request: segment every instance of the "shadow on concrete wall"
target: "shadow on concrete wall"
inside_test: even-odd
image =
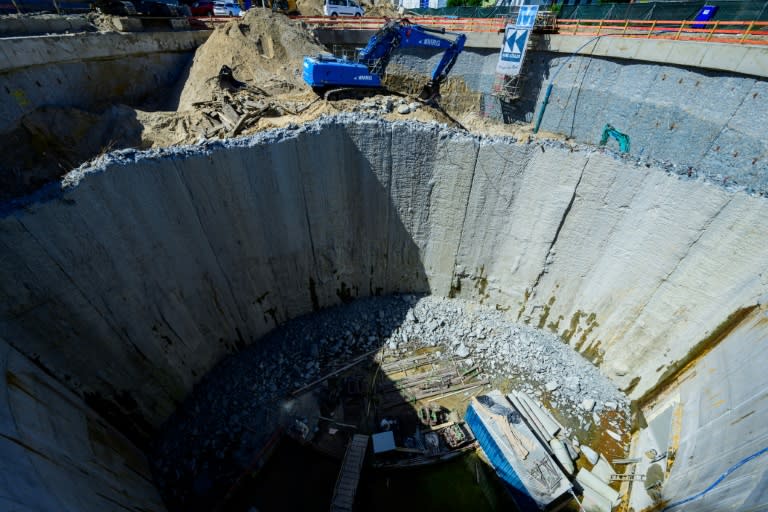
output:
[[[120,149],[141,146],[143,126],[138,122],[134,109],[118,104],[102,112],[92,112],[70,107],[44,106],[24,115],[16,128],[0,137],[0,151],[4,156],[0,165],[0,202],[29,194],[58,179],[70,170],[101,154]]]
[[[233,510],[254,485],[235,485],[247,473],[277,428],[289,429],[297,418],[308,418],[315,425],[318,415],[346,424],[355,423],[360,431],[375,432],[382,418],[391,413],[392,405],[403,400],[374,360],[374,353],[404,321],[413,301],[388,299],[383,317],[360,312],[359,323],[343,333],[337,331],[340,319],[349,319],[326,307],[341,303],[355,309],[358,298],[402,292],[427,292],[428,284],[418,249],[399,216],[390,191],[388,157],[376,161],[358,149],[342,127],[330,127],[321,139],[315,146],[302,135],[301,146],[290,140],[282,157],[290,158],[291,149],[299,151],[298,169],[277,172],[296,172],[302,181],[295,190],[302,198],[284,196],[278,199],[283,204],[298,200],[301,205],[299,221],[308,227],[305,259],[309,267],[290,269],[292,283],[283,282],[284,289],[304,285],[304,296],[290,299],[301,302],[301,313],[311,313],[315,316],[292,318],[247,347],[239,347],[208,373],[169,420],[155,442],[155,473],[170,510],[194,511]],[[286,473],[284,483],[293,490],[281,488],[283,504],[309,500],[327,510],[328,506],[322,495],[307,496],[317,482],[300,482]],[[297,396],[291,393],[317,378],[361,356],[367,354],[348,374],[335,376]],[[376,387],[392,388],[385,405],[370,402],[370,375],[378,375]],[[350,430],[339,426],[341,432],[327,442],[332,454],[341,458]],[[415,411],[399,411],[399,421],[411,425],[418,422]],[[294,236],[298,233],[288,228],[272,232],[277,238]],[[260,222],[282,224],[280,212],[274,211],[272,218],[263,218]],[[344,393],[353,377],[360,388],[351,395]],[[279,250],[284,241],[267,239],[267,247]],[[301,158],[307,143],[316,151],[311,158]],[[286,299],[299,290],[275,291]],[[254,301],[262,288],[246,291]],[[311,365],[316,360],[323,365],[317,372]],[[229,280],[245,279],[231,271]],[[268,259],[281,259],[279,254],[265,255]],[[273,150],[275,160],[283,159]],[[254,244],[259,237],[252,232]],[[320,421],[327,432],[328,423]]]
[[[242,393],[254,400],[284,395],[309,378],[291,364],[282,376],[256,364],[270,342],[263,335],[291,318],[366,296],[429,290],[420,254],[391,197],[391,159],[386,152],[363,153],[341,125],[331,126],[245,147],[210,146],[203,151],[175,150],[152,160],[130,157],[107,165],[106,171],[85,176],[80,184],[8,212],[0,221],[2,321],[8,342],[65,386],[84,397],[95,412],[143,448],[167,410],[182,400],[209,369],[228,354],[234,354],[218,368],[241,363],[255,364],[249,376],[276,385],[274,390],[253,389],[246,381],[206,398],[216,414],[193,438],[175,437],[179,451],[169,462],[178,487],[196,491],[185,499],[165,493],[169,504],[189,510],[210,510],[243,467],[243,456],[260,435],[240,446],[245,424],[261,433],[268,423],[263,403],[254,404],[256,414],[244,423],[245,401],[216,401]],[[377,343],[381,343],[406,315],[407,307],[393,309],[394,321],[378,328]],[[286,359],[313,358],[311,339],[291,347]],[[201,417],[193,398],[176,413],[177,422]],[[238,416],[238,429],[204,430],[222,420],[228,424]],[[389,136],[386,126],[373,138]]]
[[[536,113],[536,106],[541,92],[546,86],[550,76],[550,61],[556,54],[545,54],[541,52],[530,52],[526,61],[520,99],[509,102],[501,102],[502,121],[507,124],[518,122],[528,123],[532,122]]]

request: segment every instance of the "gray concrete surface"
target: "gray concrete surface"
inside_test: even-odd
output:
[[[546,34],[539,37],[536,42],[536,50],[568,54],[577,52],[582,55],[588,55],[648,62],[664,65],[674,65],[735,73],[763,78],[768,77],[768,48],[762,45],[744,45],[728,43],[688,41],[636,38],[621,38],[613,36],[602,37],[589,44],[592,36],[576,36],[552,34]]]
[[[263,335],[280,322],[351,297],[398,291],[422,291],[470,299],[507,311],[508,315],[557,332],[636,398],[650,391],[736,312],[765,302],[768,291],[768,203],[765,198],[717,186],[702,178],[689,179],[588,147],[481,138],[427,125],[345,116],[224,144],[147,153],[123,152],[67,176],[63,188],[53,186],[24,202],[3,205],[0,223],[0,330],[12,347],[38,363],[139,443],[152,432],[217,361]],[[696,415],[707,389],[694,389],[685,401]],[[684,481],[670,497],[679,498],[696,489],[698,482]],[[762,431],[761,414],[744,418],[742,427]],[[748,373],[753,388],[765,387],[764,371]],[[724,394],[722,408],[736,409],[741,396]],[[722,434],[723,450],[736,449],[736,437]],[[697,444],[699,429],[693,425],[685,434]],[[767,339],[751,337],[762,351]]]
[[[62,33],[70,33],[92,31],[96,31],[93,25],[84,14],[68,15],[45,14],[33,15],[27,14],[25,15],[6,15],[0,16],[0,38]]]
[[[93,33],[0,39],[0,76],[5,86],[4,93],[0,98],[0,133],[11,130],[24,115],[43,105],[68,106],[86,109],[95,108],[119,101],[128,102],[140,100],[164,87],[174,84],[192,58],[194,49],[207,39],[209,31],[130,33]]]
[[[759,192],[768,193],[768,142],[761,127],[761,119],[768,117],[768,83],[765,79],[675,66],[580,56],[571,58],[549,53],[534,53],[526,70],[527,80],[523,98],[514,108],[510,116],[515,119],[533,121],[541,108],[546,86],[555,75],[553,91],[542,121],[542,130],[563,134],[578,141],[595,144],[599,142],[604,124],[609,123],[631,138],[631,156],[669,161],[672,171],[681,174],[702,174],[715,181],[736,183]]]
[[[0,510],[11,512],[138,510],[155,512],[165,510],[159,495],[151,483],[151,476],[145,456],[112,426],[88,407],[79,395],[73,393],[0,338],[0,463]]]
[[[493,95],[498,49],[470,48],[460,55],[443,89],[442,105],[456,116],[467,111],[496,121],[533,123],[541,107],[547,84],[555,77],[552,94],[541,125],[543,131],[564,135],[579,142],[597,144],[607,122],[630,137],[632,157],[666,161],[671,172],[705,176],[714,182],[734,183],[759,193],[768,194],[768,142],[762,130],[762,120],[768,118],[768,80],[759,77],[669,64],[653,64],[639,60],[613,59],[530,50],[525,66],[520,99],[508,103]],[[395,52],[388,69],[389,74],[428,76],[438,63],[442,54],[429,50],[411,49]],[[701,45],[713,54],[725,45]],[[618,44],[615,39],[607,40],[598,50]],[[725,62],[736,62],[728,56],[717,54]],[[678,54],[667,50],[671,59]],[[745,57],[744,62],[755,62]]]
[[[670,452],[670,456],[658,462],[665,469],[670,466],[672,471],[663,488],[662,496],[673,504],[691,498],[695,499],[669,509],[711,512],[726,510],[764,510],[768,501],[768,452],[768,432],[764,427],[768,419],[763,403],[768,394],[767,383],[754,377],[763,374],[768,360],[766,349],[768,314],[763,296],[760,308],[755,309],[729,331],[725,340],[679,377],[678,384],[652,404],[647,413],[651,427],[656,419],[667,421],[663,413],[671,408],[675,412],[671,422],[672,435],[666,442],[646,429],[637,434],[641,439],[634,454],[642,459],[637,471],[645,475],[649,462],[643,452],[654,445],[658,453]],[[638,510],[653,504],[641,484],[633,487],[631,504]],[[654,436],[643,443],[643,437]]]

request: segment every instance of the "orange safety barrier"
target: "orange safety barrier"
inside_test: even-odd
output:
[[[410,20],[424,26],[432,26],[443,28],[447,31],[478,32],[497,32],[505,26],[502,18],[457,18],[435,17],[420,17]],[[333,18],[324,17],[295,16],[294,18],[314,27],[336,30],[375,30],[379,28],[386,22],[387,18],[362,17],[358,18],[344,17]]]
[[[634,38],[662,39],[686,41],[702,41],[709,42],[764,45],[768,43],[768,22],[752,21],[742,21],[644,20],[605,20],[583,19],[562,19],[557,22],[559,34],[564,35],[597,36],[604,35]]]
[[[768,21],[733,21],[641,20],[557,19],[556,31],[559,35],[586,36],[614,36],[618,37],[658,39],[761,45],[768,45]],[[508,22],[505,17],[487,18],[420,17],[410,19],[421,25],[442,28],[450,32],[464,32],[497,33],[502,31]],[[386,22],[387,18],[379,17],[340,17],[334,18],[322,16],[290,16],[314,28],[322,28],[332,30],[377,30]],[[195,17],[190,19],[207,25],[231,20],[226,17]]]

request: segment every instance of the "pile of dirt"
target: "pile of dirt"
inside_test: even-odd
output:
[[[370,3],[365,1],[361,3],[365,11],[365,15],[371,17],[379,17],[398,18],[400,15],[397,10],[390,2],[384,1]]]
[[[326,51],[304,24],[295,22],[283,15],[260,9],[251,9],[241,20],[235,20],[217,28],[205,43],[197,51],[179,99],[178,111],[193,109],[194,103],[212,101],[222,90],[218,77],[223,65],[229,67],[237,80],[261,90],[270,95],[278,95],[308,89],[301,77],[302,61],[304,56],[317,54]]]
[[[114,20],[117,16],[103,13],[99,11],[93,11],[85,15],[91,25],[97,30],[101,32],[118,32],[119,30]]]
[[[323,16],[323,7],[324,3],[323,0],[297,0],[297,7],[302,16]]]
[[[198,143],[205,140],[229,138],[311,121],[323,115],[351,112],[388,119],[406,119],[432,121],[486,131],[491,128],[487,120],[465,117],[476,110],[478,99],[461,83],[451,80],[442,87],[441,107],[433,108],[414,101],[427,77],[399,73],[395,65],[387,77],[387,86],[395,93],[355,91],[336,101],[329,101],[315,94],[304,82],[301,75],[303,57],[327,51],[303,22],[263,9],[252,9],[244,16],[217,27],[205,44],[198,49],[192,63],[172,93],[163,93],[142,106],[117,105],[106,109],[83,110],[67,107],[48,106],[27,114],[13,130],[3,134],[0,149],[6,156],[0,167],[0,200],[9,199],[32,192],[85,162],[109,150],[131,147],[143,149]],[[100,30],[113,30],[112,17],[93,13],[88,20]],[[321,10],[323,0],[305,0],[308,6]],[[388,4],[379,4],[371,9],[391,9]]]

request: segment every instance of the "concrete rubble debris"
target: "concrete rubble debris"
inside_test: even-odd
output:
[[[584,399],[581,403],[581,408],[585,410],[586,411],[592,411],[595,406],[596,403],[594,399]]]
[[[581,504],[581,508],[586,512],[610,512],[612,509],[612,505],[610,501],[596,491],[586,486],[583,490],[583,495]]]
[[[226,359],[207,376],[164,431],[154,459],[162,489],[176,489],[176,471],[186,473],[190,461],[206,461],[216,467],[236,464],[238,455],[252,453],[286,413],[296,415],[296,404],[292,411],[278,406],[282,397],[315,381],[346,364],[353,364],[367,354],[382,348],[389,353],[405,354],[423,347],[439,347],[434,357],[454,357],[461,368],[483,367],[485,378],[504,377],[511,371],[528,377],[518,398],[528,410],[536,410],[537,424],[548,440],[564,429],[532,396],[549,382],[543,377],[556,375],[565,382],[565,375],[577,375],[580,382],[590,382],[587,388],[613,400],[627,413],[629,401],[593,366],[571,350],[554,335],[510,321],[503,313],[491,308],[472,306],[467,301],[429,296],[400,295],[362,299],[291,321],[233,357]],[[580,403],[588,398],[575,390],[563,388],[553,404],[564,414],[584,415]],[[571,458],[572,443],[556,440],[556,448],[566,469]],[[207,445],[189,443],[193,430],[195,438],[210,439]],[[234,454],[223,459],[216,457],[226,447]],[[252,367],[272,369],[269,373],[251,371]],[[239,416],[237,424],[232,420],[233,413]]]
[[[581,445],[580,449],[590,463],[594,465],[598,462],[599,458],[599,454],[586,445]]]
[[[550,447],[555,456],[560,463],[567,475],[572,475],[575,469],[573,462],[563,442],[559,438],[554,438],[549,441]]]
[[[605,483],[591,472],[585,468],[581,468],[576,475],[576,481],[584,488],[590,488],[608,501],[612,505],[616,504],[619,498],[619,492],[615,490]]]
[[[567,438],[562,438],[563,445],[564,445],[568,452],[568,453],[572,460],[577,460],[579,456],[578,452],[576,448],[571,440]]]
[[[592,474],[593,474],[602,481],[607,484],[609,484],[611,480],[611,476],[615,474],[615,471],[604,457],[600,454],[597,461],[591,470]]]

